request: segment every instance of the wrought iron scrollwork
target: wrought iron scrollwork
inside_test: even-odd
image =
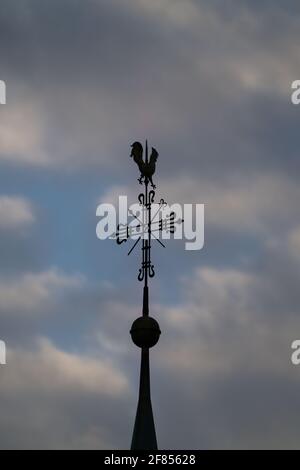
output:
[[[144,193],[140,193],[138,197],[138,198],[140,205],[145,205],[145,197]]]
[[[139,269],[138,279],[139,281],[143,281],[144,279],[144,273],[145,275],[144,270],[144,268],[143,267]]]
[[[150,278],[153,278],[155,275],[154,265],[151,264],[149,267],[149,271],[148,273]]]
[[[122,244],[123,242],[127,242],[128,239],[130,235],[130,228],[126,225],[120,224],[119,223],[117,227],[116,238],[117,244]]]
[[[156,191],[152,190],[149,192],[148,199],[148,204],[150,204],[154,203],[155,196],[155,192]]]
[[[149,278],[153,278],[155,275],[154,265],[150,262],[152,261],[144,261],[146,262],[142,262],[141,268],[139,270],[138,275],[138,279],[139,281],[143,281],[145,279],[146,273]]]
[[[145,154],[145,158],[143,161],[143,147],[140,143],[136,142],[132,145],[132,152],[131,156],[140,169],[141,174],[139,181],[144,187],[144,191],[138,195],[138,199],[141,209],[142,216],[133,213],[130,209],[129,214],[137,220],[137,224],[126,225],[118,224],[116,235],[116,240],[119,245],[125,242],[131,237],[136,240],[134,244],[129,250],[128,255],[130,255],[142,239],[142,261],[141,266],[138,272],[138,281],[144,281],[146,287],[148,279],[155,276],[155,271],[154,266],[151,261],[151,240],[155,239],[162,247],[166,247],[159,238],[159,234],[164,231],[173,235],[176,229],[175,225],[184,221],[180,219],[175,220],[175,213],[172,212],[158,220],[157,214],[169,205],[162,197],[156,208],[156,212],[152,215],[152,206],[155,200],[155,190],[156,186],[153,184],[152,177],[155,171],[155,167],[158,155],[157,151],[153,147],[149,161],[148,156],[148,147],[146,141]]]

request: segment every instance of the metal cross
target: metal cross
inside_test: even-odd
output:
[[[154,204],[155,194],[154,188],[149,191],[148,186],[150,182],[153,188],[157,187],[153,184],[152,177],[155,171],[155,162],[153,165],[152,155],[154,154],[157,160],[158,155],[157,151],[152,148],[152,152],[149,163],[148,154],[148,145],[146,140],[145,149],[145,162],[135,154],[135,149],[142,145],[136,142],[132,145],[133,149],[132,153],[135,161],[138,165],[141,172],[141,176],[138,180],[141,185],[144,178],[144,192],[139,194],[138,199],[139,203],[142,207],[142,220],[131,211],[128,213],[137,220],[138,224],[133,226],[124,224],[119,224],[117,228],[116,237],[117,244],[121,244],[133,236],[138,237],[128,253],[129,256],[142,239],[142,258],[141,267],[138,273],[138,280],[145,282],[146,287],[148,284],[148,278],[154,277],[155,273],[154,266],[151,260],[151,240],[153,239],[159,243],[165,249],[164,243],[159,238],[163,232],[174,234],[176,230],[176,225],[183,223],[184,219],[179,219],[175,220],[175,212],[170,212],[165,218],[161,217],[158,221],[156,217],[161,208],[168,206],[164,199],[160,199],[157,211],[152,216],[152,204]]]

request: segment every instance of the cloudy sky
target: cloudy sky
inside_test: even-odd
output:
[[[196,202],[205,204],[205,245],[203,251],[184,251],[184,242],[169,242],[166,251],[157,246],[153,258],[158,273],[151,286],[151,315],[159,320],[162,331],[161,340],[151,353],[152,397],[159,446],[166,449],[265,448],[299,448],[300,367],[291,365],[291,342],[300,337],[300,242],[299,131],[300,107],[291,105],[291,82],[300,78],[299,32],[300,14],[299,1],[141,0],[2,0],[0,15],[0,79],[7,81],[7,104],[0,107],[0,338],[7,344],[7,365],[0,367],[0,448],[129,448],[137,401],[139,353],[129,337],[130,324],[141,312],[141,287],[136,278],[139,260],[113,242],[96,239],[96,208],[99,202],[114,200],[118,194],[138,195],[137,169],[129,157],[131,141],[146,139],[159,150],[157,192],[169,202]]]

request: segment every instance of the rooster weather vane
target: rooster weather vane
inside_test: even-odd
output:
[[[151,402],[150,383],[149,349],[157,343],[161,332],[158,322],[153,318],[149,316],[149,298],[148,279],[154,277],[155,273],[151,258],[151,240],[156,240],[161,246],[166,247],[158,237],[165,231],[174,234],[176,229],[176,225],[183,223],[183,219],[175,220],[175,212],[170,212],[164,219],[162,215],[157,221],[157,214],[168,205],[162,198],[156,208],[156,212],[152,215],[152,207],[154,203],[156,187],[152,178],[156,170],[156,163],[159,155],[156,149],[152,147],[150,159],[148,159],[148,145],[146,140],[145,149],[145,160],[143,160],[143,147],[141,143],[136,141],[131,146],[132,150],[130,155],[138,166],[140,172],[139,183],[144,185],[144,192],[139,194],[138,199],[141,209],[141,218],[131,211],[128,212],[138,221],[136,226],[119,224],[116,233],[116,240],[119,245],[135,235],[136,241],[128,253],[129,256],[142,238],[142,262],[138,274],[138,281],[144,281],[142,315],[133,322],[130,332],[134,344],[141,349],[141,361],[139,395],[137,411],[131,445],[132,450],[148,449],[149,450],[157,450],[157,442],[154,422]],[[152,189],[148,189],[149,183]]]
[[[147,142],[146,145],[146,162],[143,161],[143,148],[141,143],[136,141],[132,145],[132,150],[131,155],[138,166],[141,174],[140,178],[138,180],[140,184],[143,184],[143,178],[146,185],[149,181],[153,189],[157,187],[153,184],[152,177],[155,172],[156,168],[156,163],[158,156],[158,152],[152,146],[152,152],[150,157],[150,161],[148,163],[148,155]]]

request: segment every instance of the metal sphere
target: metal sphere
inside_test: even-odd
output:
[[[141,348],[150,348],[157,344],[159,337],[161,333],[158,322],[151,317],[147,316],[142,316],[135,320],[132,325],[130,332],[133,341],[135,345]]]

